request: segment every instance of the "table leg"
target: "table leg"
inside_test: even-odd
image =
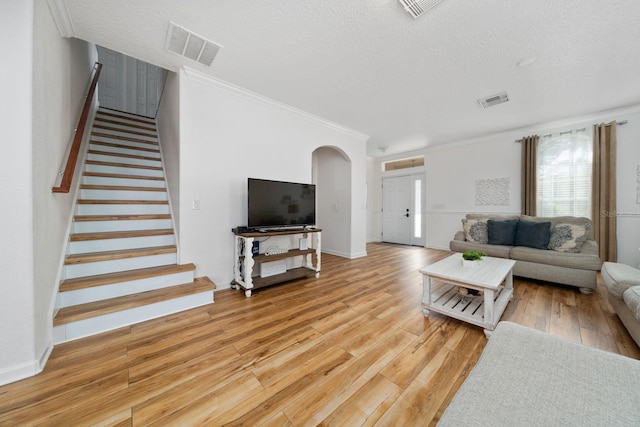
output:
[[[493,329],[494,313],[494,291],[490,289],[484,289],[484,320],[485,324],[489,327]]]
[[[429,314],[429,308],[431,304],[431,287],[432,283],[431,278],[432,277],[424,275],[423,278],[423,296],[422,300],[423,304],[423,314],[426,318]]]

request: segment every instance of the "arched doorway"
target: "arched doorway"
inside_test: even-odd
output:
[[[317,149],[313,152],[313,179],[316,186],[316,217],[318,227],[322,228],[322,248],[323,252],[346,257],[350,257],[351,253],[352,204],[351,185],[351,161],[343,151],[335,147],[325,146]]]

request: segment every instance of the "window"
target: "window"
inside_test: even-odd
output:
[[[416,157],[398,160],[386,162],[382,162],[382,171],[391,171],[424,166],[424,156],[416,156]]]
[[[541,216],[561,216],[565,215],[591,217],[591,194],[592,148],[592,138],[583,132],[567,135],[563,135],[539,143],[538,154],[538,165],[537,214]]]

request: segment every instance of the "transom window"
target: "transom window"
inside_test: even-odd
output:
[[[591,137],[583,132],[567,135],[562,135],[539,143],[538,152],[537,213],[540,216],[561,216],[565,215],[591,217],[591,183],[593,150]]]

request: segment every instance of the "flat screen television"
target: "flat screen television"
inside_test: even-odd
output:
[[[248,227],[256,229],[315,226],[316,222],[315,184],[309,184],[248,178]]]

